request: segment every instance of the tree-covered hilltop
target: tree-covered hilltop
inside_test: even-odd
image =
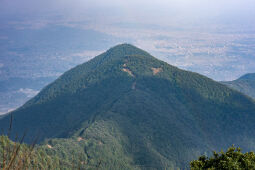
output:
[[[232,88],[237,90],[253,98],[254,100],[255,98],[255,73],[249,73],[251,74],[247,74],[243,76],[238,79],[233,81],[223,82],[222,83],[227,85]]]
[[[199,74],[182,70],[170,65],[155,58],[146,52],[129,44],[123,44],[112,48],[91,60],[72,69],[64,74],[54,82],[42,90],[38,95],[28,102],[24,106],[13,112],[13,134],[21,134],[28,129],[26,142],[30,142],[34,136],[40,136],[39,141],[52,146],[48,153],[56,154],[62,159],[71,159],[64,153],[70,153],[70,150],[77,152],[92,166],[100,162],[104,169],[165,169],[188,168],[190,161],[202,154],[211,150],[217,150],[233,144],[237,144],[246,150],[255,150],[255,132],[255,102],[244,95],[221,84]],[[0,120],[0,128],[8,127],[9,115]]]

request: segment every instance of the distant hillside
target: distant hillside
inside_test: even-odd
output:
[[[100,163],[101,169],[160,169],[168,169],[187,168],[189,162],[202,154],[212,153],[211,151],[226,148],[233,144],[240,146],[246,150],[255,150],[255,103],[249,98],[242,94],[208,78],[198,74],[179,69],[155,58],[146,52],[129,44],[123,44],[112,48],[104,53],[87,62],[72,69],[64,74],[51,84],[43,89],[38,95],[28,102],[24,106],[13,112],[13,134],[21,134],[27,130],[26,142],[31,142],[34,137],[39,136],[39,141],[49,145],[47,153],[69,160],[82,158],[85,164],[92,167]],[[10,116],[7,116],[0,120],[0,128],[8,127]]]
[[[255,99],[255,73],[249,73],[251,74],[247,74],[243,76],[236,80],[227,82],[222,82],[222,83],[227,85],[232,88],[237,90]]]

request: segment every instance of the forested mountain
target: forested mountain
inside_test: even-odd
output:
[[[222,82],[222,83],[227,85],[232,88],[237,90],[255,99],[255,73],[251,73],[247,74],[243,76],[236,80],[227,82]]]
[[[61,159],[71,160],[73,158],[82,159],[85,164],[92,167],[99,164],[102,169],[165,169],[187,168],[190,161],[202,154],[211,153],[211,151],[226,148],[233,144],[240,146],[245,150],[255,150],[255,104],[253,100],[238,92],[199,74],[182,70],[170,65],[155,58],[146,52],[129,44],[123,44],[112,48],[91,60],[72,69],[61,76],[54,82],[43,89],[39,94],[17,110],[12,112],[13,118],[12,134],[21,134],[27,132],[26,142],[30,142],[39,135],[39,141],[48,146],[47,151],[48,155],[56,155]],[[0,128],[6,129],[9,124],[9,115],[0,120]]]

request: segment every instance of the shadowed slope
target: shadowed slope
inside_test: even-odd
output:
[[[222,82],[222,83],[227,85],[232,88],[237,90],[253,98],[254,100],[255,98],[255,73],[249,73],[251,74],[247,74],[243,76],[236,80],[227,82]]]

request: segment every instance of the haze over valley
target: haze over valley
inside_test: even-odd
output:
[[[255,169],[255,133],[254,129],[255,109],[255,0],[159,0],[155,1],[135,0],[124,1],[120,0],[21,0],[0,0],[0,126],[1,130],[0,139],[0,169],[70,169],[136,170],[187,169],[195,170],[204,169]],[[21,138],[18,143],[16,135]]]

